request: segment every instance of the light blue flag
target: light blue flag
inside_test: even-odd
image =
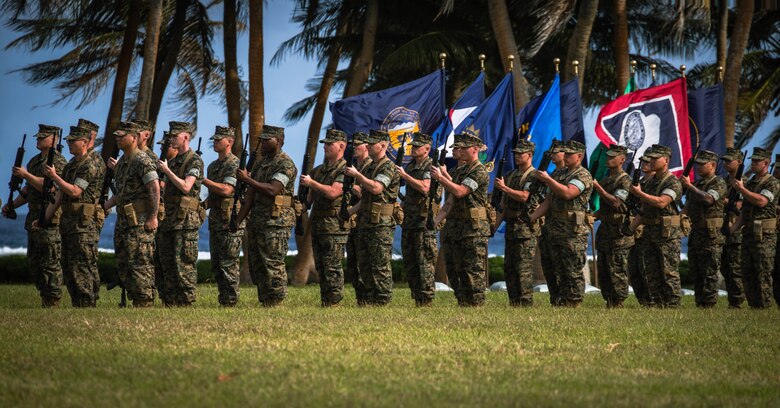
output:
[[[542,161],[543,155],[551,146],[554,139],[561,140],[561,116],[560,79],[558,74],[556,74],[551,88],[547,91],[532,120],[527,134],[530,140],[536,144],[533,162],[534,167],[538,167]],[[541,170],[549,170],[547,169],[538,169]]]

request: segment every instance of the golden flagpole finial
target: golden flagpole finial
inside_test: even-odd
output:
[[[509,71],[511,72],[513,71],[514,63],[515,56],[514,55],[510,55],[508,56],[509,64]]]
[[[655,81],[655,73],[657,66],[657,65],[653,63],[653,64],[650,65],[651,71],[652,82],[653,81]]]
[[[681,65],[679,68],[682,77],[683,77],[687,76],[685,75],[686,67],[685,65]]]
[[[559,65],[561,60],[559,59],[561,58],[554,58],[553,62],[555,67],[555,70],[556,74],[559,73]]]
[[[445,69],[446,65],[445,60],[446,62],[447,55],[445,52],[441,52],[439,55],[441,69]]]
[[[486,58],[485,54],[479,54],[478,58],[480,62],[480,70],[484,72],[485,70],[485,62]]]
[[[722,82],[723,78],[723,68],[722,66],[718,66],[717,68],[718,74],[717,73],[718,82]]]
[[[630,70],[632,75],[635,74],[637,63],[637,61],[635,60],[631,60],[630,63]]]
[[[575,76],[578,76],[579,74],[578,69],[579,65],[579,61],[578,60],[574,60],[573,62],[572,60],[572,64],[574,68],[574,72]]]

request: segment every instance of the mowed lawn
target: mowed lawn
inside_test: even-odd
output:
[[[780,406],[780,311],[776,308],[768,310],[728,310],[723,297],[715,310],[696,310],[692,297],[685,297],[682,310],[644,310],[631,297],[625,310],[605,310],[600,295],[588,295],[584,307],[574,310],[549,308],[547,295],[537,294],[533,309],[510,309],[505,293],[490,293],[486,307],[475,309],[456,308],[452,293],[439,293],[432,308],[414,309],[408,289],[396,289],[394,301],[386,308],[355,308],[351,286],[341,308],[320,309],[318,287],[292,288],[284,305],[271,310],[258,307],[254,288],[244,287],[239,307],[225,310],[217,306],[215,285],[201,285],[196,307],[185,309],[118,310],[119,291],[103,292],[97,310],[78,310],[66,305],[57,310],[41,310],[34,286],[0,286],[0,406],[530,406],[593,405],[610,406]]]

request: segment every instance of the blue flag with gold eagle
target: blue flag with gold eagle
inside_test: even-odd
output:
[[[437,71],[415,80],[395,87],[342,99],[329,105],[335,129],[341,130],[350,135],[359,131],[368,133],[372,130],[381,130],[389,132],[391,143],[386,154],[392,158],[396,156],[402,140],[406,139],[405,156],[411,152],[408,142],[412,140],[411,134],[418,131],[429,134],[435,131],[445,117],[444,90],[444,70]]]

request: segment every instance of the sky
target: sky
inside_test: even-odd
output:
[[[25,163],[38,152],[31,137],[37,130],[38,122],[60,126],[65,132],[82,117],[99,124],[103,131],[109,106],[112,81],[101,96],[93,103],[77,111],[74,103],[49,106],[58,96],[52,85],[31,86],[25,83],[22,74],[11,72],[31,63],[44,61],[64,54],[68,49],[52,49],[31,53],[24,49],[4,50],[5,45],[18,35],[3,25],[0,29],[0,131],[0,179],[8,180],[17,148],[25,132],[29,137],[26,146]],[[264,12],[264,64],[265,108],[266,124],[286,126],[286,140],[284,149],[300,167],[304,150],[310,114],[293,126],[288,126],[282,119],[285,111],[290,105],[308,95],[305,86],[306,81],[316,74],[316,61],[307,61],[296,55],[291,55],[277,66],[270,66],[269,61],[280,44],[298,32],[298,26],[290,22],[294,2],[283,0],[268,0]],[[215,125],[227,125],[227,116],[223,104],[210,98],[199,100],[198,112],[197,135],[203,137],[204,162],[208,164],[217,158],[207,140],[213,133]],[[238,48],[238,61],[242,75],[245,80],[248,70],[248,41],[246,33],[239,37]],[[157,130],[167,129],[167,121],[178,120],[174,115],[177,107],[164,103],[160,113]],[[777,124],[778,120],[774,118],[760,128],[754,141],[762,141]],[[586,138],[594,139],[595,112],[584,119]],[[222,39],[219,31],[214,39],[214,51],[222,58]],[[697,59],[703,60],[714,59],[712,52],[706,50],[697,54]],[[222,11],[220,7],[214,7],[212,11],[214,19],[221,20]],[[685,62],[691,68],[697,61],[672,61],[678,65]],[[323,124],[331,123],[330,114],[327,110]],[[332,93],[329,101],[335,101],[341,93]],[[316,163],[321,162],[323,155],[318,151]],[[248,130],[247,119],[242,127]],[[66,158],[72,157],[64,148]],[[779,145],[774,153],[780,153]],[[174,92],[169,89],[166,96]],[[195,139],[192,148],[198,143]]]

